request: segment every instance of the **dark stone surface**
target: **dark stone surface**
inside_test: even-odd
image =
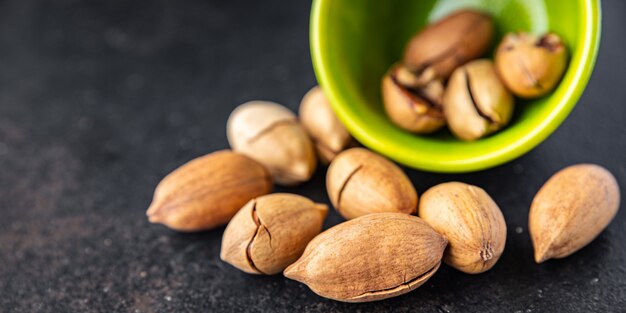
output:
[[[163,227],[149,224],[144,215],[154,188],[162,176],[193,157],[226,147],[225,120],[234,106],[249,99],[272,99],[296,109],[302,95],[315,83],[308,50],[308,17],[310,4],[305,1],[151,1],[0,0],[0,312],[174,312],[263,311],[286,312],[392,311],[407,312],[620,312],[626,308],[626,210],[622,209],[607,230],[592,244],[567,259],[534,265],[527,227],[527,211],[533,195],[551,174],[570,163],[593,162],[609,168],[626,187],[626,100],[626,64],[622,53],[626,48],[626,3],[618,0],[604,1],[604,30],[599,61],[589,87],[571,116],[547,141],[522,158],[491,170],[465,175],[444,175],[408,171],[420,192],[442,181],[459,180],[483,186],[502,208],[509,226],[506,251],[493,270],[478,276],[466,275],[444,266],[426,285],[407,295],[378,303],[350,305],[319,298],[303,285],[279,276],[262,277],[245,274],[218,260],[223,228],[200,234],[178,234]],[[312,181],[294,189],[278,188],[327,202],[323,185],[325,170],[319,170]],[[337,224],[341,219],[332,211],[325,226]]]

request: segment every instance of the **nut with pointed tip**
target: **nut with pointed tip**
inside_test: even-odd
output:
[[[440,267],[442,255],[447,243],[446,239],[439,234],[418,217],[397,213],[378,213],[364,216],[339,224],[320,234],[309,243],[301,257],[283,272],[286,277],[303,283],[320,296],[344,302],[364,302],[380,300],[405,294],[426,282]]]
[[[251,101],[241,105],[232,112],[227,123],[227,134],[229,142],[234,151],[244,154],[265,165],[269,170],[278,184],[289,185],[295,185],[309,180],[315,169],[317,161],[314,147],[307,133],[298,122],[296,116],[288,109],[276,103],[264,101]]]
[[[436,77],[435,73],[430,67],[420,72],[400,64],[395,64],[383,78],[381,86],[384,106],[385,111],[393,123],[406,130],[415,133],[431,133],[439,129],[445,125],[445,120],[442,111],[442,98],[444,93],[444,89],[442,81]]]
[[[530,99],[540,97],[553,90],[561,79],[566,68],[568,56],[567,49],[559,36],[553,33],[549,33],[541,36],[525,33],[509,33],[504,38],[496,51],[495,60],[497,70],[500,77],[509,90],[519,97]]]
[[[247,273],[272,275],[281,272],[300,257],[306,246],[320,232],[328,210],[327,206],[323,204],[317,204],[302,196],[291,194],[270,194],[251,200],[235,215],[224,231],[220,258],[224,261]]]
[[[450,129],[457,138],[469,141],[478,139],[494,132],[506,126],[511,118],[514,106],[514,100],[512,96],[500,81],[494,69],[493,63],[489,60],[481,59],[469,63],[455,70],[450,79],[444,98],[444,113]]]
[[[589,164],[580,164],[565,168],[553,175],[541,188],[532,202],[529,215],[529,229],[535,253],[535,262],[540,263],[551,258],[564,258],[576,252],[594,240],[608,225],[615,216],[618,210],[620,202],[620,191],[615,177],[606,169],[597,165]]]
[[[155,191],[153,200],[147,212],[148,217],[150,222],[163,224],[174,230],[187,232],[207,230],[226,224],[241,207],[252,198],[269,193],[272,187],[272,182],[270,174],[261,164],[246,156],[227,150],[222,150],[195,159],[183,165],[165,177],[158,185]]]
[[[439,21],[429,25],[410,40],[405,49],[403,62],[416,68],[423,68],[432,67],[442,79],[446,79],[457,67],[486,53],[494,35],[494,24],[492,18],[485,13],[472,10],[460,10],[445,17]]]
[[[475,274],[484,272],[493,267],[503,252],[506,241],[506,224],[503,216],[498,206],[482,188],[458,182],[449,182],[432,187],[423,194],[419,206],[419,216],[450,242],[443,258],[445,263],[465,273]]]
[[[354,140],[343,124],[339,121],[328,100],[319,86],[315,86],[303,98],[300,105],[299,114],[300,120],[303,126],[307,131],[314,143],[318,152],[318,155],[322,163],[328,164],[339,153],[349,147],[354,145]]]
[[[343,152],[336,157],[328,168],[326,180],[327,192],[333,205],[339,213],[347,219],[350,219],[371,213],[394,212],[409,214],[415,213],[417,207],[418,195],[411,181],[399,167],[385,158],[363,148],[353,148]]]

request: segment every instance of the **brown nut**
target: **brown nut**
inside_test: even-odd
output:
[[[423,68],[432,67],[441,78],[445,79],[459,66],[486,53],[494,34],[494,24],[492,18],[485,13],[471,10],[462,10],[453,13],[427,27],[412,38],[405,49],[404,56],[404,63],[416,68]]]
[[[529,215],[529,231],[533,243],[535,261],[539,263],[552,258],[564,258],[576,252],[594,240],[608,225],[615,216],[618,210],[620,202],[620,189],[614,176],[604,168],[593,164],[581,164],[570,166],[558,172],[543,185],[532,202]]]
[[[500,81],[494,69],[493,63],[489,60],[481,59],[469,63],[455,70],[450,79],[444,98],[444,113],[451,131],[459,138],[465,140],[475,140],[503,128],[510,120],[513,112],[514,100],[512,96]]]
[[[553,90],[562,77],[567,65],[567,49],[559,36],[553,33],[549,33],[540,37],[526,33],[509,33],[504,38],[497,49],[495,60],[497,71],[504,84],[516,95],[523,98],[534,98],[542,96]]]
[[[244,154],[265,165],[272,174],[277,183],[285,185],[295,185],[309,180],[313,173],[317,164],[316,153],[313,145],[305,130],[298,122],[295,115],[288,109],[276,103],[263,101],[252,101],[241,105],[232,112],[228,120],[227,127],[228,140],[234,151]]]
[[[384,107],[387,114],[393,123],[406,130],[415,133],[431,133],[439,129],[446,124],[442,111],[442,99],[444,92],[443,82],[435,77],[435,72],[431,69],[427,69],[419,73],[401,64],[395,64],[384,77],[382,81],[382,92]]]
[[[316,86],[307,93],[303,98],[300,105],[299,113],[300,121],[309,134],[315,145],[320,159],[323,163],[328,164],[339,153],[349,147],[354,145],[353,138],[342,123],[340,122],[323,92],[319,86]]]
[[[207,230],[226,224],[239,209],[244,204],[251,199],[269,193],[272,187],[272,181],[269,173],[261,164],[246,156],[227,150],[215,152],[188,162],[165,177],[157,186],[152,203],[147,211],[149,222],[163,224],[174,230],[189,232]]]
[[[327,191],[332,204],[341,215],[349,219],[372,213],[395,212],[410,214],[416,212],[418,195],[410,180],[400,168],[390,161],[378,155],[363,148],[353,148],[343,152],[337,156],[329,166],[326,179]]]
[[[422,195],[419,206],[419,216],[448,240],[449,244],[444,255],[444,262],[449,265],[463,272],[473,274],[484,272],[492,268],[500,257],[505,247],[507,230],[504,218],[498,206],[482,188],[458,182],[449,182],[432,187]]]
[[[303,283],[320,296],[344,302],[363,302],[380,300],[404,294],[422,285],[436,272],[440,265],[443,252],[446,246],[446,240],[418,217],[397,213],[377,213],[360,217],[340,224],[322,233],[311,241],[304,251],[303,256],[283,272],[286,277]]]
[[[270,194],[251,200],[235,215],[224,231],[220,258],[224,261],[247,273],[272,275],[281,272],[300,257],[306,246],[320,232],[328,210],[327,206],[323,204],[317,204],[302,196],[291,194]]]

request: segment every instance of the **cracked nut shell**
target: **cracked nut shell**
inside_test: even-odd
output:
[[[618,210],[620,202],[620,189],[614,176],[607,170],[601,166],[590,164],[580,164],[565,168],[553,175],[541,188],[532,202],[529,215],[529,232],[533,243],[535,262],[540,263],[551,258],[564,258],[576,252],[594,240],[608,225],[615,216]]]
[[[561,79],[567,66],[567,49],[559,36],[553,33],[549,33],[543,36],[537,36],[526,33],[509,33],[503,39],[496,52],[495,61],[498,74],[508,89],[516,95],[523,98],[534,98],[542,96],[553,90]]]
[[[399,167],[390,161],[378,155],[363,148],[353,148],[343,152],[337,156],[329,166],[326,179],[327,191],[332,204],[343,217],[350,219],[371,213],[394,212],[409,214],[415,213],[417,206],[418,195],[411,181]]]
[[[265,165],[273,175],[275,182],[284,185],[295,185],[309,180],[315,169],[317,162],[316,154],[312,143],[303,127],[299,124],[295,115],[288,109],[276,103],[264,101],[251,101],[241,105],[232,112],[227,122],[227,132],[228,140],[233,150],[246,155]]]
[[[364,302],[380,300],[404,294],[415,289],[427,281],[439,269],[443,252],[447,243],[446,239],[439,234],[418,217],[397,213],[378,213],[364,216],[342,223],[322,233],[311,241],[301,257],[283,272],[286,277],[304,283],[320,296],[344,302]]]
[[[320,159],[323,163],[328,164],[339,153],[348,147],[353,145],[353,138],[342,123],[339,120],[330,105],[327,98],[320,87],[316,86],[309,91],[303,98],[300,105],[299,114],[300,120],[303,126],[307,131],[314,143]]]
[[[272,182],[270,174],[261,164],[246,156],[227,150],[222,150],[195,159],[183,165],[165,177],[158,185],[155,191],[153,200],[147,212],[148,217],[150,222],[163,224],[174,230],[189,232],[207,230],[226,224],[244,204],[253,198],[271,192]]]
[[[474,274],[484,272],[492,268],[500,257],[505,247],[507,227],[503,216],[498,206],[482,188],[458,182],[449,182],[432,187],[423,194],[419,206],[419,216],[432,227],[446,238],[449,243],[443,258],[446,264],[466,273]]]
[[[440,20],[427,26],[424,30],[415,35],[409,42],[405,49],[403,62],[415,68],[423,68],[432,67],[442,79],[446,79],[457,67],[486,53],[494,35],[494,24],[492,18],[485,13],[472,10],[461,10],[451,14]]]
[[[463,140],[471,141],[492,133],[506,126],[510,120],[513,112],[514,104],[513,97],[501,82],[496,74],[493,64],[490,60],[482,59],[473,61],[455,70],[450,79],[444,98],[444,113],[450,129],[454,135]]]
[[[435,76],[435,72],[431,69],[418,72],[401,64],[395,64],[383,78],[381,87],[385,112],[393,123],[409,132],[424,134],[433,132],[445,125],[445,121],[442,110],[442,100],[444,92],[444,87],[442,81]]]
[[[247,273],[272,275],[281,272],[300,257],[306,246],[320,232],[328,210],[325,204],[317,204],[302,196],[291,194],[270,194],[251,200],[235,215],[224,231],[220,258],[224,261]]]

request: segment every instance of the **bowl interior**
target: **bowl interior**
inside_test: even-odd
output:
[[[419,169],[442,172],[464,172],[487,168],[510,160],[530,150],[548,136],[563,120],[572,109],[586,85],[595,61],[599,36],[599,4],[597,0],[554,1],[550,0],[427,0],[417,1],[395,0],[316,0],[313,8],[311,26],[311,45],[314,64],[318,80],[330,99],[337,114],[354,136],[366,146],[401,163]],[[497,34],[493,44],[494,48],[505,32],[522,30],[537,33],[553,31],[563,38],[570,51],[570,64],[561,83],[555,91],[541,99],[530,101],[517,100],[514,116],[509,126],[500,132],[474,142],[464,142],[456,139],[445,129],[433,135],[421,136],[405,132],[391,123],[384,113],[380,91],[381,78],[390,66],[401,58],[402,51],[409,38],[428,23],[437,20],[456,9],[470,7],[490,12],[494,16]]]

